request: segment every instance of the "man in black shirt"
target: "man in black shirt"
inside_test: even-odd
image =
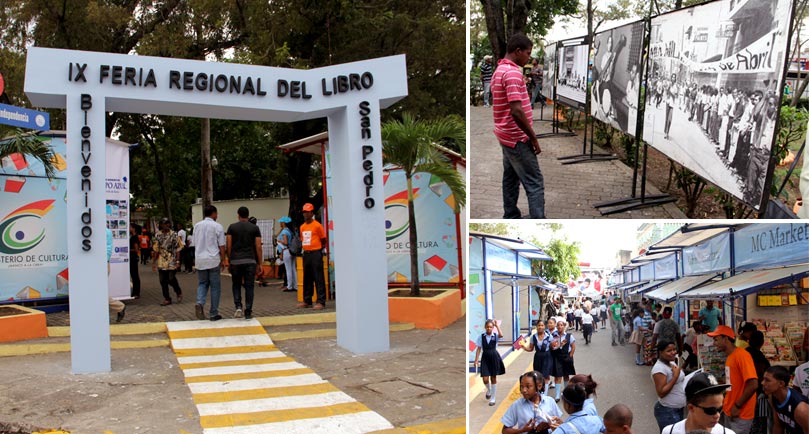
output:
[[[237,210],[238,222],[231,224],[228,228],[226,234],[226,253],[229,261],[232,280],[234,301],[236,310],[234,317],[239,319],[243,316],[248,320],[252,318],[252,310],[254,295],[255,276],[262,276],[261,262],[262,264],[261,234],[259,229],[255,224],[248,222],[249,214],[249,209],[243,206]],[[243,284],[245,291],[246,305],[243,312],[242,309],[241,288]]]

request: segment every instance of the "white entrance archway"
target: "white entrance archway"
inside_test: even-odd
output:
[[[336,299],[338,345],[358,354],[389,350],[381,139],[379,111],[407,95],[405,55],[401,55],[307,70],[31,47],[27,55],[25,91],[33,106],[67,109],[67,121],[67,230],[70,274],[71,338],[72,371],[76,373],[105,372],[111,368],[105,258],[104,187],[104,139],[106,111],[259,121],[290,122],[327,116],[333,172],[331,217],[335,227],[335,278],[340,286],[340,297]]]

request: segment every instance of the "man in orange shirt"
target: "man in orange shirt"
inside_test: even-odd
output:
[[[314,219],[314,206],[310,203],[306,203],[302,209],[305,222],[299,227],[303,254],[303,270],[304,274],[303,287],[303,301],[296,306],[300,308],[312,308],[313,284],[317,289],[317,302],[312,309],[321,310],[325,308],[326,293],[323,266],[323,252],[325,252],[326,236],[322,225]]]
[[[755,414],[756,396],[756,390],[758,386],[758,379],[754,363],[750,354],[746,351],[735,348],[735,333],[729,326],[719,325],[714,331],[706,334],[714,339],[714,345],[721,351],[727,354],[725,365],[725,375],[731,386],[725,397],[723,406],[722,425],[738,433],[746,433],[750,431]]]

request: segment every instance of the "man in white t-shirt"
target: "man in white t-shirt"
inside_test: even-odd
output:
[[[807,362],[798,366],[795,371],[793,381],[793,387],[800,389],[802,394],[806,397],[809,397],[809,362]]]

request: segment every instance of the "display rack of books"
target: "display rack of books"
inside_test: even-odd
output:
[[[787,322],[784,326],[784,332],[790,343],[796,360],[801,361],[806,361],[809,357],[807,354],[803,354],[802,347],[804,332],[807,327],[807,323],[803,322]]]
[[[719,383],[725,383],[725,365],[726,355],[720,351],[714,346],[712,338],[701,333],[697,338],[697,354],[699,362],[699,366],[706,372],[714,375]]]
[[[763,331],[765,340],[761,350],[765,357],[770,361],[771,365],[790,366],[795,366],[797,359],[791,343],[789,335],[784,333],[785,330],[792,330],[800,327],[797,323],[789,323],[783,326],[776,320],[753,319],[752,322],[756,324],[758,329]],[[803,328],[800,328],[801,332],[800,338],[802,339],[802,332]]]

